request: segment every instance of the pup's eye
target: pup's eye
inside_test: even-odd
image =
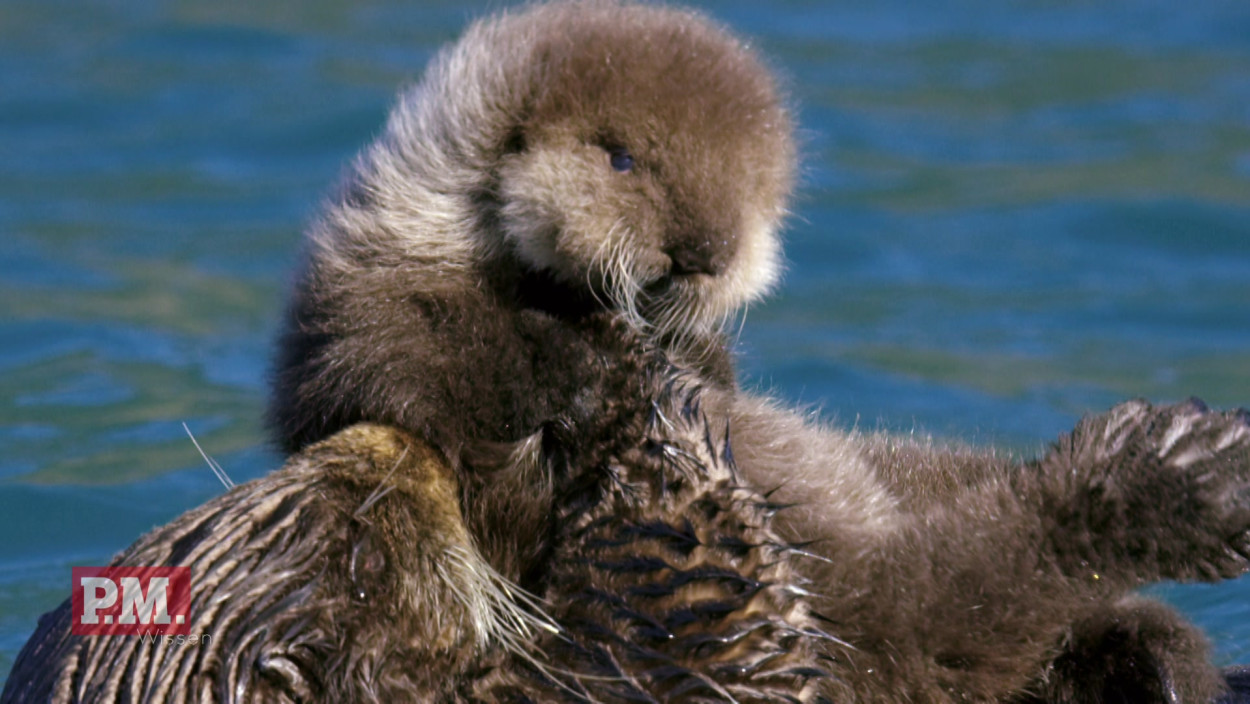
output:
[[[634,165],[634,159],[630,153],[625,149],[621,148],[614,148],[609,150],[611,168],[618,172],[628,172],[632,170]]]

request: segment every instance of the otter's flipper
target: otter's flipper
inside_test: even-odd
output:
[[[1128,402],[1103,415],[1085,420],[1041,462],[1045,514],[1052,518],[1054,547],[1072,574],[1083,573],[1138,584],[1161,579],[1214,580],[1237,576],[1250,568],[1250,415],[1247,411],[1215,412],[1196,400],[1158,408],[1143,401]]]
[[[456,482],[446,461],[427,446],[396,430],[363,424],[348,429],[294,457],[281,470],[241,486],[147,534],[116,559],[113,564],[188,566],[192,569],[191,632],[210,637],[194,645],[149,644],[134,636],[72,636],[68,601],[44,618],[16,661],[2,701],[395,701],[411,699],[414,692],[436,692],[486,644],[504,639],[534,618],[511,601],[516,594],[478,557],[461,519]]]

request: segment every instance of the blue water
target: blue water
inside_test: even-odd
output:
[[[1136,395],[1169,401],[1197,394],[1216,406],[1250,406],[1250,5],[1243,0],[1139,1],[769,3],[741,0],[711,7],[718,17],[752,36],[788,81],[804,128],[805,177],[787,242],[790,264],[780,295],[750,312],[739,346],[747,379],[844,424],[924,431],[1033,454],[1084,414]],[[475,13],[458,3],[142,1],[119,3],[7,0],[0,5],[0,533],[0,673],[6,673],[39,614],[66,597],[71,564],[101,564],[147,529],[223,491],[182,431],[184,421],[237,481],[257,476],[281,461],[264,447],[259,420],[268,350],[302,227],[351,155],[377,133],[396,90]],[[1221,662],[1250,661],[1250,580],[1158,589],[1209,630]]]

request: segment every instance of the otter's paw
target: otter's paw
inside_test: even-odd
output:
[[[1043,677],[1031,688],[1037,696],[1023,701],[1084,703],[1165,704],[1175,702],[1213,702],[1221,691],[1223,677],[1209,662],[1209,648],[1202,632],[1169,606],[1132,594],[1115,602],[1103,602],[1073,623],[1062,644],[1062,652],[1049,665]]]
[[[1095,445],[1104,459],[1111,459],[1118,455],[1144,450],[1164,464],[1182,469],[1201,463],[1228,464],[1230,469],[1239,469],[1242,475],[1250,474],[1250,467],[1234,468],[1230,463],[1250,461],[1250,412],[1244,409],[1226,412],[1212,411],[1200,399],[1192,398],[1184,403],[1156,408],[1141,400],[1122,403],[1098,420],[1105,419],[1102,435],[1103,443]],[[1218,467],[1209,467],[1213,471],[1218,471]]]
[[[1213,411],[1196,398],[1180,404],[1158,408],[1143,401],[1125,402],[1108,413],[1082,422],[1067,441],[1061,443],[1049,460],[1058,456],[1077,485],[1071,487],[1072,510],[1080,511],[1084,530],[1096,531],[1103,539],[1090,546],[1102,561],[1126,563],[1139,578],[1206,579],[1230,578],[1250,569],[1250,413],[1244,410],[1225,412]]]

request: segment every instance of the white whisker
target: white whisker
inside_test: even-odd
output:
[[[235,484],[222,467],[204,451],[194,436],[185,422],[183,422],[182,426],[201,456],[206,462],[215,475],[223,484],[228,490],[234,488]]]
[[[529,664],[558,686],[582,700],[596,702],[584,691],[579,691],[564,681],[561,676],[577,681],[585,679],[620,679],[593,677],[553,666],[540,650],[536,655],[528,651],[534,647],[533,638],[539,630],[562,637],[563,628],[543,611],[543,600],[519,587],[497,572],[470,548],[453,547],[444,552],[448,560],[439,563],[440,578],[454,589],[454,595],[468,612],[480,646],[498,645]],[[447,572],[449,566],[456,574]]]
[[[408,446],[404,448],[392,467],[374,490],[354,513],[354,517],[361,518],[374,505],[395,488],[395,485],[389,483],[391,478],[405,458],[409,450]]]
[[[741,338],[746,322],[749,309],[749,304],[741,306],[738,314],[739,320],[736,333],[733,337],[734,346],[740,345]]]

